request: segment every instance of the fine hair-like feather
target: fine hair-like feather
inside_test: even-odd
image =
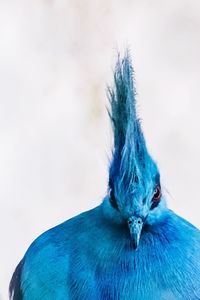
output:
[[[109,115],[111,120],[114,134],[114,144],[112,158],[109,171],[109,188],[116,191],[118,190],[122,190],[122,184],[125,192],[130,193],[138,182],[148,170],[148,165],[153,163],[153,161],[147,150],[146,145],[141,126],[140,120],[137,114],[136,105],[136,93],[134,83],[134,72],[132,67],[131,58],[128,50],[127,50],[122,60],[119,54],[114,73],[114,88],[108,88],[108,94],[110,105]]]

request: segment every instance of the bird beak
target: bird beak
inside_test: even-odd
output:
[[[135,250],[136,250],[139,244],[140,237],[143,226],[143,222],[141,218],[139,217],[131,216],[133,217],[128,218],[128,225],[130,232],[131,237],[133,242],[133,246]]]

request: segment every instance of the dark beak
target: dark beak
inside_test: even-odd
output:
[[[139,244],[140,237],[143,226],[143,222],[141,218],[139,217],[131,216],[133,217],[129,217],[127,223],[128,221],[128,225],[130,232],[131,238],[132,238],[134,250],[135,248],[136,250]]]

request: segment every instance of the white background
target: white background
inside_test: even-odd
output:
[[[196,225],[200,226],[199,211],[200,128],[200,0],[148,0],[121,1],[113,0],[84,1],[78,0],[0,0],[0,7],[0,299],[7,299],[7,286],[13,270],[34,238],[47,229],[81,212],[99,204],[106,191],[108,160],[112,138],[106,110],[106,85],[112,82],[112,70],[116,57],[116,50],[130,46],[134,64],[140,115],[143,120],[143,127],[149,148],[160,167],[163,182],[170,207]]]

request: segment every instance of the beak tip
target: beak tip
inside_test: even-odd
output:
[[[135,236],[131,235],[131,244],[133,249],[136,250],[138,249],[139,243],[139,238]]]
[[[135,251],[138,249],[138,245],[136,243],[132,243],[132,246]]]

